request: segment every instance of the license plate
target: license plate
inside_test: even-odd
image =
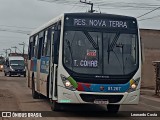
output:
[[[103,100],[99,99],[101,100],[97,99],[93,101],[95,102],[93,103],[98,104],[108,104],[110,102],[107,100]]]

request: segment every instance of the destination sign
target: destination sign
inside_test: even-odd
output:
[[[65,25],[67,26],[82,27],[90,27],[105,28],[115,28],[128,29],[130,27],[129,24],[130,21],[124,20],[112,20],[106,19],[90,18],[72,18],[66,17],[66,21]],[[136,23],[134,20],[132,24],[135,24]]]

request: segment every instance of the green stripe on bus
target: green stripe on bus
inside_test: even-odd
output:
[[[74,87],[75,88],[79,87],[78,86],[77,82],[76,82],[71,76],[67,78]]]

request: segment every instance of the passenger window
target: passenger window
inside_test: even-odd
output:
[[[35,44],[35,35],[33,38],[33,42],[31,42],[31,57],[34,57],[34,50],[35,46],[34,48]]]
[[[47,48],[46,51],[46,56],[50,56],[50,40],[48,39],[47,43],[47,47],[45,48]]]
[[[42,47],[44,39],[44,32],[43,31],[39,33],[39,38],[37,44],[38,42],[37,51],[38,49],[37,54],[38,52],[37,58],[40,59],[41,57],[42,51]]]
[[[48,31],[46,29],[45,33],[43,45],[42,52],[42,56],[45,56],[46,47],[47,43],[47,39]]]
[[[29,41],[28,54],[28,59],[30,60],[33,55],[32,56],[33,51],[32,53],[33,49],[33,45],[34,41],[33,43],[33,37],[31,37]]]
[[[52,42],[51,41],[52,45],[52,57],[54,57],[54,32],[52,31],[51,36],[51,40]],[[52,27],[52,30],[54,30],[54,27]]]
[[[38,38],[38,34],[35,38],[35,42],[34,49],[34,57],[38,58],[37,57],[37,48]]]
[[[46,55],[46,56],[50,56],[50,49],[51,45],[50,47],[51,43],[51,32],[48,32],[47,38],[46,49],[46,53],[45,51]]]

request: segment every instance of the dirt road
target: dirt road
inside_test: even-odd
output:
[[[45,98],[41,99],[33,99],[31,93],[31,89],[28,88],[27,85],[26,79],[23,77],[16,77],[18,76],[10,77],[5,77],[1,71],[0,76],[0,111],[47,111],[51,111],[49,100]],[[106,108],[105,106],[95,105],[66,105],[62,107],[62,112],[51,112],[52,116],[53,117],[37,118],[26,118],[24,119],[31,120],[39,120],[43,119],[48,120],[48,119],[57,120],[62,120],[60,119],[69,120],[76,120],[81,119],[85,120],[92,119],[98,120],[96,119],[106,119]],[[121,106],[120,111],[160,111],[160,102],[152,100],[153,99],[143,95],[142,94],[139,105],[125,105]],[[0,120],[16,120],[23,119],[25,118],[0,118]],[[126,116],[126,113],[122,113],[118,114],[118,117],[123,117]],[[123,119],[137,119],[137,117],[126,117]],[[115,117],[111,119],[116,119],[117,117]]]

